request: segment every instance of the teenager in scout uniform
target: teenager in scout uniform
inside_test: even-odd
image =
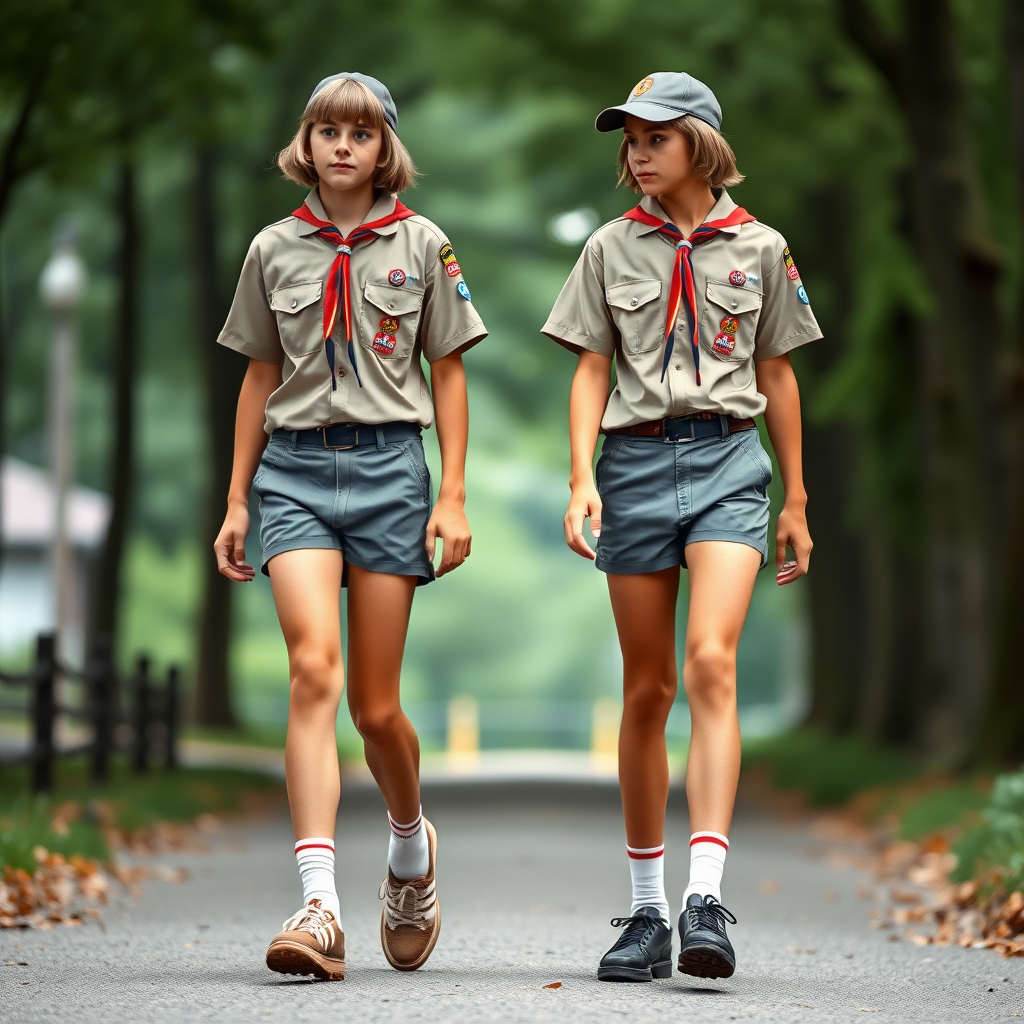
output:
[[[246,257],[232,307],[219,341],[251,360],[238,401],[233,472],[226,519],[214,546],[221,572],[235,581],[252,580],[255,571],[245,563],[249,486],[260,497],[262,571],[269,576],[289,655],[290,687],[286,774],[304,904],[272,941],[265,960],[277,972],[344,978],[344,941],[334,871],[334,836],[340,791],[335,721],[343,686],[338,587],[348,586],[348,703],[371,771],[385,799],[391,830],[381,927],[382,948],[394,968],[413,971],[425,962],[437,941],[441,917],[435,890],[436,833],[420,808],[418,739],[399,702],[400,670],[414,588],[433,580],[435,542],[444,543],[438,577],[459,566],[472,550],[464,509],[464,467],[469,419],[462,352],[486,336],[447,238],[437,226],[403,206],[396,194],[414,183],[415,166],[398,137],[396,105],[381,82],[355,72],[321,80],[308,101],[297,134],[277,160],[285,176],[312,189],[298,210],[257,234]],[[435,507],[420,436],[436,415],[443,477]],[[432,401],[421,365],[421,354],[431,366]]]
[[[600,963],[599,979],[646,980],[671,976],[672,931],[664,886],[664,821],[668,789],[665,725],[677,691],[675,620],[681,564],[688,570],[690,598],[683,674],[692,723],[686,782],[692,832],[690,874],[680,917],[679,971],[702,977],[731,977],[736,961],[724,924],[736,920],[719,900],[740,761],[740,741],[736,704],[736,651],[758,570],[766,563],[771,463],[760,444],[753,418],[763,413],[786,489],[776,535],[777,583],[788,584],[807,572],[810,549],[802,475],[799,395],[788,352],[822,336],[784,239],[735,204],[723,187],[741,182],[732,150],[720,133],[721,109],[708,87],[682,73],[656,73],[640,81],[624,104],[600,112],[598,131],[623,130],[619,180],[644,195],[641,204],[590,237],[542,332],[580,355],[570,397],[571,497],[564,523],[568,545],[606,572],[624,662],[624,701],[619,750],[620,779],[633,891],[631,914],[611,922],[625,929]],[[592,461],[599,431],[606,435],[595,478]],[[583,523],[589,516],[596,554],[583,537]],[[795,551],[796,561],[784,562],[787,545]],[[617,383],[609,387],[613,359]]]

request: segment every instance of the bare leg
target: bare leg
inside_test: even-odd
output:
[[[619,774],[628,846],[648,849],[662,845],[669,782],[665,727],[678,688],[675,646],[675,616],[679,579],[678,566],[656,572],[636,575],[607,575],[609,590],[623,658],[623,713],[619,739]]]
[[[296,839],[314,836],[334,837],[340,788],[336,732],[336,717],[344,683],[339,616],[339,594],[342,570],[342,553],[327,549],[302,549],[281,553],[270,560],[269,571],[279,619],[288,650],[290,675],[289,715],[285,756],[287,790]]]
[[[349,705],[353,720],[364,741],[365,758],[393,818],[400,823],[413,822],[419,813],[419,743],[414,728],[400,707],[399,690],[401,667],[416,577],[376,573],[350,564],[348,607],[349,637]]]
[[[727,836],[730,828],[740,767],[741,751],[736,699],[736,653],[761,560],[758,552],[745,544],[721,541],[705,541],[688,545],[685,550],[690,584],[690,598],[683,677],[691,716],[691,733],[686,782],[691,831],[715,831]]]

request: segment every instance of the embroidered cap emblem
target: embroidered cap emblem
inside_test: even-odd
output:
[[[406,275],[403,269],[397,268],[390,270],[388,280],[390,284],[397,287],[403,285],[406,280]]]
[[[394,336],[385,332],[378,332],[373,339],[372,346],[374,351],[384,356],[389,356],[393,354],[396,344],[396,340]]]
[[[392,317],[385,317],[380,320],[379,328],[381,332],[392,335],[396,334],[398,330],[400,322],[398,318]]]
[[[721,356],[728,356],[733,353],[735,346],[735,336],[724,333],[719,333],[713,341],[712,348],[715,353]]]
[[[730,283],[736,286],[742,286],[747,280],[746,274],[742,271],[737,269],[732,271],[729,275],[729,279]]]
[[[636,85],[633,91],[633,96],[639,96],[647,92],[652,88],[654,81],[652,77],[646,77]]]
[[[737,318],[733,317],[726,317],[721,320],[720,327],[721,332],[728,335],[734,335],[738,330],[739,322]]]

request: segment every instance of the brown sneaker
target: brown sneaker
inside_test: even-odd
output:
[[[429,852],[429,868],[425,876],[408,880],[398,880],[389,869],[378,896],[385,901],[381,922],[381,942],[386,958],[395,969],[406,971],[416,970],[426,962],[438,939],[441,922],[441,913],[435,890],[435,873],[437,838],[433,826],[424,817],[423,826],[427,832]]]
[[[271,942],[266,955],[267,967],[276,972],[300,975],[314,975],[324,980],[343,980],[345,971],[345,938],[331,911],[322,909],[319,899],[311,899],[308,904],[284,923],[281,931]]]

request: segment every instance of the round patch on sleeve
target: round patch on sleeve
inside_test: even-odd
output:
[[[805,289],[802,285],[798,287],[797,293],[798,297],[802,303],[809,305],[809,299]]]
[[[464,281],[460,281],[457,286],[457,291],[460,296],[467,301],[471,301],[471,294],[465,282]]]
[[[390,271],[388,276],[388,280],[391,285],[398,287],[404,285],[406,278],[405,271],[399,268],[395,268]]]

